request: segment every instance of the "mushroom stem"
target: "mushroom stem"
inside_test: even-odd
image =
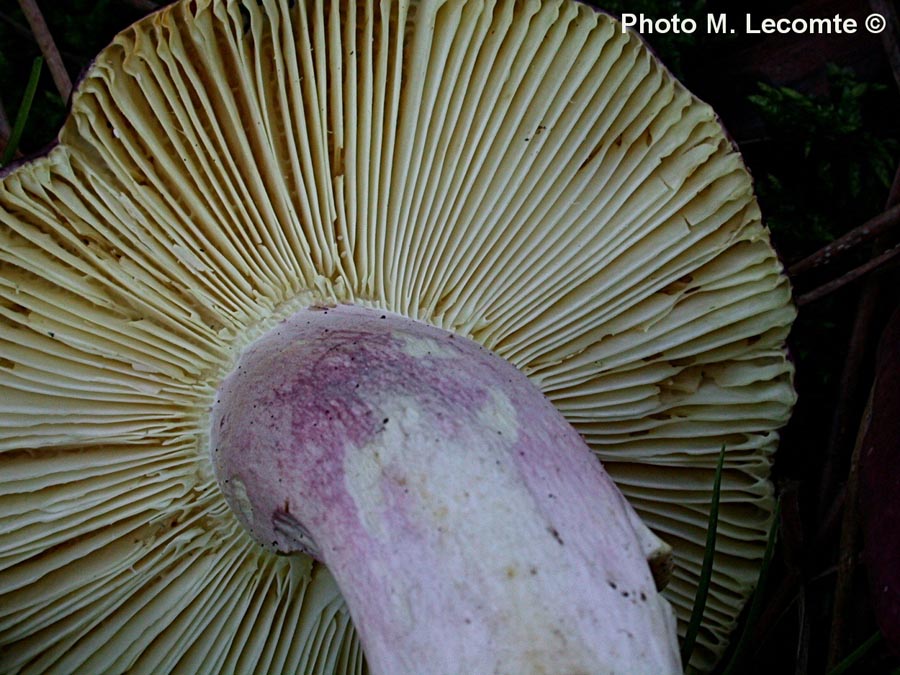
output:
[[[302,310],[253,343],[221,386],[211,415],[211,449],[220,486],[237,516],[261,544],[285,553],[306,552],[327,565],[339,585],[361,637],[372,673],[385,675],[593,674],[612,672],[680,673],[673,612],[658,592],[647,561],[666,547],[643,525],[579,435],[533,384],[512,365],[469,339],[389,313],[352,306],[332,308]]]

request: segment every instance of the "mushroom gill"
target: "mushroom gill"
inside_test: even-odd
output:
[[[475,340],[524,371],[584,438],[642,519],[674,549],[675,571],[665,593],[684,628],[698,581],[716,461],[725,446],[718,541],[709,600],[692,666],[703,671],[713,666],[755,581],[774,507],[768,468],[795,397],[784,342],[794,316],[790,288],[762,226],[749,175],[712,110],[685,90],[635,36],[609,17],[571,0],[411,2],[184,1],[169,6],[122,32],[98,57],[73,95],[71,114],[50,152],[5,171],[0,182],[0,667],[3,673],[131,672],[362,673],[364,656],[329,571],[309,558],[278,558],[253,542],[224,504],[209,461],[207,425],[216,390],[246,345],[296,311],[314,304],[348,303],[390,311]]]

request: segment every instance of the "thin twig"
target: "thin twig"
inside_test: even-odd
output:
[[[841,449],[849,445],[853,426],[853,404],[858,390],[864,355],[869,352],[870,330],[877,303],[879,288],[871,278],[865,285],[861,294],[847,351],[847,356],[842,371],[838,399],[832,421],[831,431],[823,460],[818,489],[819,501],[817,508],[817,521],[820,525],[818,543],[822,542],[844,508],[846,501],[846,490],[835,492],[838,458]],[[843,285],[840,278],[797,299],[798,305],[811,302]],[[887,211],[900,204],[900,166],[898,166],[893,183],[885,204]],[[855,270],[848,274],[859,276]]]
[[[869,273],[885,265],[900,255],[900,244],[864,264],[852,270],[844,275],[813,290],[797,298],[796,302],[799,307],[816,301]]]
[[[4,12],[0,12],[0,21],[2,21],[8,25],[17,33],[21,36],[29,40],[33,39],[33,35],[30,29],[25,25],[17,21],[11,16]]]
[[[871,415],[872,398],[871,386],[867,403],[858,424],[842,501],[843,507],[839,547],[838,570],[835,586],[827,661],[829,668],[834,667],[845,653],[849,642],[849,612],[854,591],[855,572],[857,568],[857,555],[860,544],[859,531],[859,468],[861,448]],[[823,512],[832,490],[839,452],[849,444],[853,404],[863,371],[864,355],[870,352],[869,346],[873,339],[872,330],[881,294],[877,279],[870,277],[862,290],[841,381],[841,392],[829,440],[819,493],[824,501],[819,506],[819,513]],[[899,166],[885,205],[888,210],[900,203],[900,168]],[[876,257],[871,263],[900,250],[896,248]],[[884,243],[876,240],[874,251],[878,251]]]
[[[6,24],[11,28],[19,35],[30,43],[34,40],[34,35],[28,26],[18,22],[7,13],[0,12],[0,21]],[[82,63],[85,59],[84,55],[76,54],[70,51],[60,50],[60,53],[64,61],[70,64],[75,63]]]
[[[821,551],[827,540],[830,527],[820,529],[812,542],[804,542],[804,530],[800,513],[798,486],[793,483],[783,487],[780,503],[782,507],[782,527],[781,548],[785,566],[779,586],[770,596],[761,613],[751,637],[752,643],[758,646],[766,643],[770,635],[779,631],[778,627],[787,614],[796,606],[798,614],[798,641],[795,670],[808,666],[810,630],[811,626],[804,612],[807,584],[812,585],[822,582],[838,570],[834,565],[808,578],[804,569],[804,560],[810,556],[804,551]],[[858,320],[860,326],[868,324],[863,317],[869,313],[863,310]],[[837,506],[830,520],[838,520],[841,510]],[[856,555],[855,562],[859,565],[860,559]],[[849,376],[845,370],[844,381]],[[841,502],[845,490],[841,490]]]
[[[19,0],[19,4],[30,26],[36,40],[44,56],[57,90],[64,101],[68,101],[72,88],[72,84],[64,65],[60,54],[55,44],[42,14],[35,0]]]
[[[888,209],[807,257],[791,266],[789,270],[789,276],[795,277],[809,270],[831,262],[837,256],[851,249],[884,233],[893,227],[900,225],[900,204]]]

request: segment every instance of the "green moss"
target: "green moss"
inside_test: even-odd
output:
[[[859,81],[850,70],[828,66],[829,93],[821,96],[804,95],[790,88],[760,84],[758,93],[749,97],[765,125],[767,146],[764,153],[756,153],[763,172],[756,171],[758,194],[769,225],[782,252],[791,258],[813,251],[881,210],[900,155],[899,131],[881,118],[891,114],[900,116],[886,86]]]

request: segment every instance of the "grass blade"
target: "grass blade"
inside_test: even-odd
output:
[[[704,613],[709,590],[714,558],[722,475],[725,452],[724,444],[719,454],[715,475],[704,556],[699,583],[691,616],[681,648],[681,656],[683,667],[687,669],[693,651]]]
[[[882,635],[881,631],[877,631],[850,654],[829,671],[827,675],[840,675],[848,670],[855,665],[875,646],[880,642]]]
[[[734,650],[730,660],[722,675],[730,675],[741,662],[748,643],[763,608],[764,593],[779,528],[781,505],[780,499],[776,504],[773,520],[768,536],[767,545],[762,561],[755,589],[740,638]]]
[[[0,166],[5,166],[13,159],[26,123],[38,84],[43,64],[43,57],[36,57],[33,62],[28,82],[24,92],[21,104],[18,110],[13,128],[6,147],[0,160]]]

